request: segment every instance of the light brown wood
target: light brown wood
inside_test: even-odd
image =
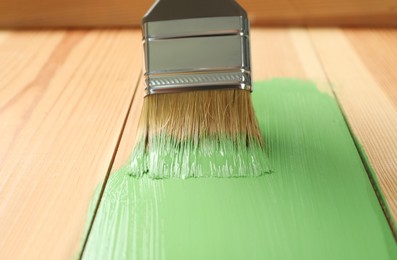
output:
[[[139,31],[123,30],[111,31],[76,31],[66,32],[36,31],[1,33],[0,46],[0,228],[0,259],[70,259],[76,256],[84,233],[88,207],[95,188],[105,177],[109,169],[141,71],[141,35]]]
[[[383,91],[394,105],[397,110],[397,70],[396,72],[397,64],[397,30],[392,28],[388,29],[343,29],[344,34],[347,38],[371,74],[376,80]]]
[[[127,163],[133,150],[136,138],[138,127],[139,118],[142,110],[145,92],[144,87],[145,89],[144,82],[143,77],[142,77],[137,87],[136,93],[134,97],[130,112],[127,120],[123,135],[122,136],[112,169],[112,173],[116,171]]]
[[[102,31],[0,31],[0,234],[0,259],[69,259],[76,256],[84,234],[88,207],[94,191],[106,177],[108,170],[115,171],[128,160],[135,140],[136,129],[143,101],[141,35],[139,30],[106,30]],[[281,29],[252,29],[253,75],[255,80],[287,77],[314,80],[321,91],[332,94],[329,82],[335,86],[335,92],[355,133],[362,144],[378,177],[384,195],[395,217],[397,144],[396,101],[395,96],[397,84],[393,68],[397,59],[394,46],[397,30],[367,30],[314,29],[309,32],[303,28]],[[140,78],[140,83],[135,93],[135,88]]]
[[[327,78],[315,53],[310,39],[306,29],[300,28],[280,29],[268,28],[264,29],[256,28],[252,30],[251,40],[252,52],[253,81],[284,77],[315,81],[320,90],[331,94],[332,92],[329,86]]]
[[[22,28],[27,27],[50,27],[125,26],[139,26],[141,18],[154,1],[153,0],[137,1],[124,0],[106,1],[88,0],[84,1],[72,0],[22,0],[18,1],[10,0],[1,0],[0,5],[0,27]],[[281,0],[277,1],[267,0],[240,0],[241,5],[247,10],[254,25],[363,25],[397,25],[397,2],[393,0],[309,0],[304,1],[298,0]]]
[[[397,104],[396,91],[397,81],[395,69],[397,62],[396,42],[397,30],[384,30],[376,31],[372,30],[360,31],[346,30],[346,34],[340,29],[310,29],[311,34],[317,53],[332,84],[341,106],[354,133],[363,147],[375,172],[390,211],[395,221],[397,217]]]

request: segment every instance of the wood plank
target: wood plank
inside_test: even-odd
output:
[[[308,79],[323,83],[317,88],[329,94],[323,95],[312,89],[300,88],[302,83],[295,85],[293,80],[281,87],[287,87],[284,93],[268,82],[260,85],[273,93],[275,100],[264,91],[256,98],[260,108],[283,108],[266,111],[274,113],[273,117],[265,112],[259,114],[262,129],[271,130],[264,122],[278,125],[278,131],[265,134],[272,153],[270,157],[279,159],[272,175],[261,178],[198,178],[187,180],[152,180],[147,178],[135,179],[121,171],[110,176],[83,258],[92,259],[122,256],[137,260],[146,256],[162,259],[168,256],[173,259],[207,259],[209,255],[216,254],[218,258],[237,259],[249,258],[304,259],[374,258],[374,254],[383,259],[393,259],[396,253],[392,236],[349,132],[337,105],[330,88],[306,29],[261,29],[252,31],[252,43],[254,76],[257,81],[276,77]],[[115,160],[121,162],[127,159],[133,145],[134,131],[125,131]],[[308,132],[311,128],[300,128],[303,117],[314,126],[320,121],[326,126],[313,136]],[[139,115],[130,113],[126,128],[135,128]],[[344,135],[340,148],[327,138]],[[317,111],[322,105],[332,107],[333,113],[322,114]],[[305,107],[291,121],[283,119],[287,114]],[[315,156],[311,151],[307,157],[301,155],[313,149],[318,151]],[[328,171],[322,167],[324,163],[334,170]],[[122,163],[114,164],[114,173]],[[314,99],[310,98],[311,90],[316,94]],[[135,98],[133,106],[142,101]],[[298,157],[297,164],[290,163]],[[284,94],[291,99],[283,100]],[[325,200],[314,200],[319,196]],[[311,104],[313,100],[320,103]],[[247,237],[252,239],[245,243]]]
[[[0,44],[7,38],[10,33],[9,31],[0,31]]]
[[[143,15],[154,1],[130,1],[126,0],[104,1],[88,0],[84,1],[72,0],[60,0],[56,1],[46,0],[2,0],[0,4],[0,27],[24,28],[29,27],[52,27],[123,26],[138,26]],[[351,0],[347,1],[341,0],[308,0],[304,1],[296,0],[281,0],[277,1],[265,0],[240,0],[239,3],[247,9],[253,25],[375,25],[397,25],[397,2],[393,0]]]
[[[393,30],[347,30],[345,34],[341,29],[311,29],[311,36],[319,57],[332,84],[335,92],[352,130],[363,147],[374,170],[388,207],[393,218],[397,220],[397,106],[396,89],[397,81],[394,68],[397,63],[396,42],[397,31]]]
[[[104,179],[109,169],[128,109],[130,105],[141,70],[141,31],[121,30],[103,31],[72,31],[68,32],[32,31],[12,33],[0,41],[0,73],[4,74],[0,79],[0,159],[0,228],[2,236],[0,243],[0,259],[69,259],[75,257],[83,237],[88,206],[96,186]]]
[[[34,32],[17,32],[5,39],[0,47],[1,58],[0,67],[0,105],[2,134],[0,138],[0,161],[2,166],[10,155],[9,150],[12,147],[14,140],[20,132],[20,125],[25,123],[25,114],[31,114],[31,106],[35,105],[35,99],[40,98],[41,93],[34,85],[43,84],[38,81],[43,79],[37,76],[45,65],[55,49],[64,37],[65,32],[44,32],[40,33]],[[19,100],[21,106],[17,106],[14,102]],[[12,110],[7,109],[10,106],[15,108]],[[47,66],[47,70],[52,67]],[[29,44],[25,44],[28,40]]]
[[[348,39],[360,58],[377,82],[379,86],[387,96],[397,110],[397,75],[396,71],[397,65],[397,30],[394,28],[363,29],[345,28],[343,30],[344,34]]]
[[[309,37],[305,29],[299,28],[282,29],[278,28],[268,28],[264,29],[256,28],[252,30],[251,38],[253,77],[254,81],[270,79],[280,77],[294,78],[314,81],[319,89],[330,94],[331,90],[328,84],[328,80],[314,51]]]
[[[136,137],[139,118],[141,114],[144,99],[145,91],[144,81],[143,77],[142,77],[137,87],[137,89],[126,124],[123,133],[121,140],[115,159],[112,169],[112,173],[113,172],[125,165],[129,158],[133,149],[135,143]]]

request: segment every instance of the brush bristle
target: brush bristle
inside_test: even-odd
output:
[[[139,176],[146,174],[153,178],[164,178],[177,177],[181,178],[196,177],[223,177],[256,176],[269,172],[268,164],[264,151],[264,146],[261,133],[254,112],[249,91],[239,90],[212,90],[210,91],[195,91],[179,93],[150,95],[145,97],[141,116],[138,127],[137,140],[131,160],[132,175]]]

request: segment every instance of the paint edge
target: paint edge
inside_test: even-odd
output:
[[[352,137],[359,155],[372,185],[379,202],[389,225],[391,229],[393,236],[397,242],[397,223],[395,219],[394,219],[392,215],[386,199],[381,188],[375,171],[372,166],[363,146],[353,132],[351,132]],[[349,128],[350,129],[349,123],[347,124]]]

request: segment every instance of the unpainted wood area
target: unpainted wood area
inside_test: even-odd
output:
[[[0,5],[0,27],[4,28],[61,27],[137,26],[140,26],[141,18],[155,1],[154,0],[134,1],[126,0],[104,1],[88,0],[84,1],[74,0],[60,0],[56,1],[46,0],[1,0]],[[392,25],[397,25],[397,2],[393,0],[308,0],[281,0],[277,1],[267,0],[240,0],[238,1],[248,12],[253,25],[308,25],[312,26],[327,25],[353,25],[368,26],[381,25],[385,26]]]
[[[116,31],[54,31],[0,32],[0,47],[0,219],[0,259],[71,259],[78,251],[84,232],[88,206],[96,186],[104,179],[110,167],[129,107],[135,91],[136,84],[141,72],[141,35],[139,31],[118,30]]]
[[[395,70],[397,63],[397,29],[388,29],[310,29],[310,33],[314,47],[329,79],[332,84],[336,95],[354,133],[363,147],[375,172],[385,200],[393,219],[397,220],[397,75]]]
[[[143,98],[143,87],[140,79],[142,63],[141,34],[139,30],[95,30],[91,31],[0,31],[0,231],[3,237],[0,241],[0,259],[46,258],[57,259],[69,259],[75,257],[83,240],[86,226],[93,219],[86,219],[88,208],[95,190],[107,177],[108,173],[116,170],[127,161],[132,149]],[[397,30],[343,29],[257,28],[252,30],[253,73],[255,81],[279,77],[291,77],[315,81],[321,90],[331,95],[331,83],[354,133],[363,146],[376,173],[385,199],[393,216],[397,217],[396,196],[397,148],[396,91],[397,79],[390,68],[397,60],[395,49]]]

